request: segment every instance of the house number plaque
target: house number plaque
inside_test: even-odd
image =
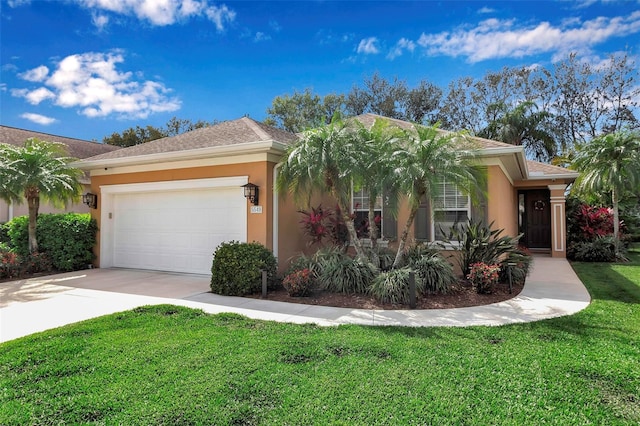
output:
[[[262,206],[251,206],[250,211],[253,214],[261,214],[262,212]]]

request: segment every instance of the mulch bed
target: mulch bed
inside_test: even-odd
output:
[[[500,284],[496,286],[492,294],[478,294],[468,282],[460,281],[457,285],[453,286],[450,292],[446,294],[438,294],[418,297],[416,309],[442,309],[466,307],[486,305],[507,300],[516,296],[523,290],[524,284],[513,284],[513,293],[509,293],[508,284]],[[377,301],[371,296],[363,295],[330,293],[325,291],[318,291],[307,297],[290,297],[284,288],[276,290],[269,290],[266,300],[326,306],[366,309],[409,309],[408,305],[383,304]],[[259,294],[246,297],[260,298]]]

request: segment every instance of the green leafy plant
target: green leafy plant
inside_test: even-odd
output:
[[[529,273],[533,262],[533,257],[524,249],[518,249],[508,254],[500,263],[500,282],[509,282],[509,276],[513,284],[524,284],[525,280]]]
[[[97,225],[95,220],[91,218],[89,214],[65,213],[63,214],[42,214],[38,216],[37,225],[39,253],[46,253],[51,260],[54,269],[61,271],[70,271],[84,269],[91,263],[94,257],[93,250],[96,241]],[[29,256],[28,237],[28,216],[19,216],[7,222],[8,232],[11,242],[11,247],[22,257]]]
[[[568,247],[567,256],[573,260],[587,262],[605,262],[626,261],[625,255],[626,251],[623,243],[616,239],[611,235],[597,237],[590,241],[586,241],[573,243]]]
[[[411,267],[416,273],[416,277],[420,282],[419,287],[422,293],[446,293],[452,285],[456,283],[458,279],[454,273],[451,263],[449,262],[439,254],[433,254],[424,256],[412,262]]]
[[[480,221],[469,220],[466,224],[460,224],[453,226],[448,237],[444,240],[445,244],[452,246],[459,254],[455,258],[464,276],[466,276],[470,273],[471,265],[475,263],[496,264],[513,252],[518,250],[518,242],[521,235],[515,237],[505,236],[501,236],[503,229],[496,230],[492,229],[493,222],[487,226]]]
[[[267,282],[269,288],[274,288],[276,280],[277,261],[270,250],[258,243],[242,243],[235,241],[222,243],[214,253],[212,268],[211,289],[213,293],[224,295],[241,296],[258,292],[262,289],[262,270],[267,271]]]
[[[403,265],[410,265],[417,261],[426,256],[430,256],[438,252],[437,250],[432,247],[428,244],[422,243],[417,243],[412,245],[407,249],[405,251],[403,257]]]
[[[383,303],[402,304],[408,304],[410,299],[409,288],[409,275],[412,269],[405,267],[380,273],[373,281],[368,291],[375,299]],[[418,280],[416,280],[416,286],[418,286]],[[417,287],[416,292],[420,291]]]
[[[21,273],[26,274],[30,274],[46,272],[51,272],[53,269],[53,263],[51,259],[47,253],[32,253],[24,257],[20,257],[20,263]]]
[[[308,296],[313,290],[315,286],[315,278],[313,273],[309,268],[305,268],[291,273],[284,278],[282,283],[284,288],[286,289],[289,295],[295,297]]]
[[[321,271],[318,277],[318,283],[321,287],[329,291],[341,293],[351,293],[364,294],[367,290],[376,273],[374,266],[372,264],[357,259],[353,259],[347,256],[340,257],[342,258],[334,257],[320,261]]]
[[[471,265],[469,274],[465,276],[472,284],[478,293],[483,294],[490,294],[493,290],[493,286],[499,281],[499,276],[500,266],[496,264],[486,264],[482,262],[478,262]]]

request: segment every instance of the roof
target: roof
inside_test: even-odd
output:
[[[538,176],[546,178],[554,176],[573,177],[577,177],[578,173],[572,170],[561,167],[535,161],[527,160],[527,166],[529,173],[529,178],[534,178]]]
[[[95,161],[160,154],[201,149],[262,142],[278,142],[284,144],[295,142],[297,138],[294,134],[264,124],[247,117],[243,117],[235,120],[223,122],[215,125],[194,130],[175,136],[163,138],[100,155],[90,158],[91,161]]]
[[[5,143],[13,145],[22,146],[27,139],[34,138],[50,142],[57,142],[65,144],[68,149],[68,156],[81,159],[109,152],[115,151],[120,149],[120,147],[94,142],[78,139],[59,136],[44,133],[21,129],[0,125],[0,143]]]

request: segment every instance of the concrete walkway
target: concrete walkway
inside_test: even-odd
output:
[[[458,327],[479,325],[492,326],[535,321],[573,314],[587,307],[590,302],[590,296],[566,260],[536,256],[532,271],[522,292],[514,299],[490,305],[465,308],[429,310],[372,310],[328,307],[235,297],[220,296],[209,293],[209,276],[162,273],[150,271],[115,269],[93,269],[38,278],[0,283],[0,343],[40,331],[144,305],[171,304],[197,308],[209,313],[233,312],[257,319],[297,323],[314,323],[326,326],[345,324],[412,326],[454,326]]]

